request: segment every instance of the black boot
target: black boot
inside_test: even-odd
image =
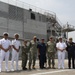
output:
[[[25,69],[26,70],[27,70],[26,66]]]
[[[22,70],[25,70],[25,67],[22,67]]]

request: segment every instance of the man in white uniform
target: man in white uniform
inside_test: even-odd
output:
[[[0,71],[1,73],[2,66],[2,62],[4,59],[5,57],[5,67],[6,71],[10,71],[8,69],[8,65],[9,55],[9,51],[11,48],[11,43],[9,39],[8,41],[8,33],[6,32],[4,32],[3,35],[4,38],[0,40],[0,43],[1,55],[0,67]]]
[[[0,50],[0,66],[1,64],[1,48]],[[0,72],[1,72],[1,71],[0,70]]]
[[[0,50],[0,66],[1,64],[1,48]],[[1,40],[0,39],[0,41],[1,41]]]
[[[12,54],[11,67],[11,71],[14,71],[14,60],[16,60],[16,70],[18,70],[18,60],[19,56],[20,44],[21,46],[19,39],[18,41],[19,35],[20,34],[16,33],[14,34],[15,38],[16,39],[12,40]]]
[[[63,43],[62,40],[62,36],[61,38],[60,36],[59,41],[56,45],[58,52],[58,69],[60,69],[62,65],[62,69],[64,69],[64,63],[65,55],[65,51],[67,46],[64,41]]]

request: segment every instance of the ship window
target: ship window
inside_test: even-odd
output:
[[[35,14],[33,13],[31,13],[31,19],[35,20]]]

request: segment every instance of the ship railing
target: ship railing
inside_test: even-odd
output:
[[[69,25],[64,25],[63,28],[64,29],[68,28],[75,29],[75,26],[68,24]]]
[[[29,4],[21,1],[19,0],[0,0],[2,2],[4,2],[18,7],[29,10],[30,9],[34,12],[35,12],[46,15],[47,12],[47,14],[50,13],[49,15],[53,15],[54,17],[55,13],[54,12],[47,10],[45,10],[35,6]]]

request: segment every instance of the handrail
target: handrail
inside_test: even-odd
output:
[[[10,4],[24,9],[29,9],[27,10],[32,9],[32,11],[40,13],[45,15],[45,13],[50,13],[51,15],[55,15],[55,13],[51,11],[43,9],[40,8],[27,3],[17,0],[0,0],[2,2]]]

